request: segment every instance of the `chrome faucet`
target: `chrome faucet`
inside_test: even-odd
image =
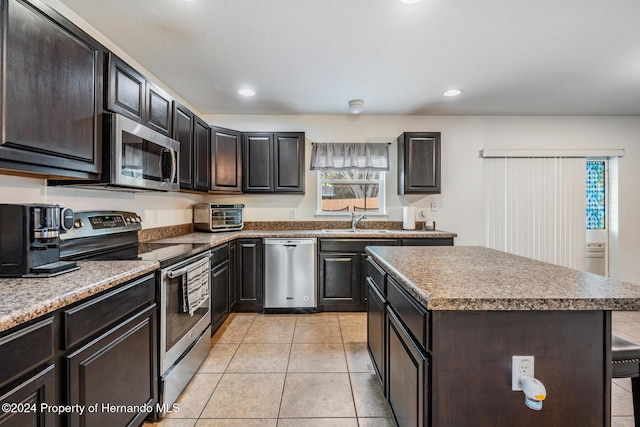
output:
[[[353,211],[351,214],[351,228],[354,232],[355,231],[358,224],[362,220],[367,218],[365,213],[362,214],[358,217],[356,217],[356,215]]]

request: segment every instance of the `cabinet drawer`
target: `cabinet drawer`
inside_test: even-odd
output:
[[[211,251],[212,255],[211,256],[211,260],[212,266],[215,266],[221,262],[229,259],[228,244],[225,244],[214,247]]]
[[[4,368],[0,370],[0,386],[5,384],[34,369],[43,364],[54,356],[54,350],[53,339],[54,335],[53,318],[51,317],[29,326],[23,328],[0,339],[0,359]]]
[[[391,277],[387,275],[387,300],[389,304],[418,343],[425,349],[427,348],[427,311],[420,305]]]
[[[383,296],[386,296],[386,285],[385,278],[386,274],[371,258],[367,258],[366,271],[367,276],[371,282]]]
[[[454,246],[453,238],[444,238],[420,238],[402,239],[402,246]]]
[[[155,281],[153,275],[149,275],[103,295],[92,299],[78,306],[64,311],[64,338],[65,348],[71,347],[107,326],[131,313],[140,307],[155,302]]]
[[[400,240],[396,239],[356,239],[347,238],[343,239],[320,239],[319,244],[319,251],[346,252],[359,252],[364,253],[366,246],[400,246]]]

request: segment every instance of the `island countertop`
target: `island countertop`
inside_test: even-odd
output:
[[[482,247],[373,247],[367,247],[368,254],[391,276],[425,307],[430,310],[497,310],[501,311],[518,310],[640,310],[640,285],[620,281]]]

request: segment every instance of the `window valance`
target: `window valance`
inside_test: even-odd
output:
[[[388,143],[336,143],[314,143],[311,156],[311,170],[347,170],[351,169],[368,170],[389,171],[389,156]]]

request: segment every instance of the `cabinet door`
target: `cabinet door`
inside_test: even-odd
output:
[[[31,408],[40,409],[43,404],[51,406],[56,406],[55,365],[51,365],[47,368],[0,396],[0,404],[19,405],[25,408]],[[0,414],[0,427],[22,427],[26,426],[43,427],[55,426],[57,417],[55,413],[51,411],[37,411],[16,410],[15,412],[3,411]]]
[[[421,132],[417,133],[404,133],[398,139],[398,194],[437,194],[441,192],[440,136],[440,132]]]
[[[274,133],[274,192],[304,193],[305,187],[305,175],[304,171],[305,151],[305,134],[297,132],[295,133]]]
[[[0,92],[0,114],[3,118],[0,131],[0,168],[4,168],[74,177],[91,177],[102,171],[101,155],[102,131],[101,114],[103,110],[103,46],[50,8],[37,1],[9,0],[1,3],[3,21],[0,36],[2,47],[0,74],[2,81]]]
[[[210,163],[211,167],[210,191],[214,192],[235,193],[240,193],[242,190],[242,181],[241,132],[233,130],[215,127],[211,127],[211,147],[210,151],[211,157]]]
[[[387,326],[386,330],[387,344],[387,370],[386,374],[387,396],[390,407],[398,427],[421,427],[428,424],[428,406],[426,402],[426,386],[427,361],[426,357],[418,348],[391,309],[387,308]]]
[[[376,371],[382,382],[384,392],[386,393],[385,382],[385,360],[384,356],[385,350],[385,318],[386,314],[384,297],[382,296],[373,283],[368,283],[367,314],[367,340],[368,350],[370,354]]]
[[[145,122],[147,126],[166,136],[171,136],[172,118],[172,99],[168,94],[154,84],[147,81],[146,86],[146,107],[147,105]]]
[[[211,277],[211,284],[212,334],[214,333],[227,317],[229,313],[228,309],[229,303],[228,299],[229,283],[229,261],[227,260],[215,266],[212,266]]]
[[[245,133],[243,136],[243,186],[242,191],[247,193],[254,192],[272,192],[274,188],[273,181],[273,134],[267,133]]]
[[[194,186],[193,183],[194,169],[193,165],[194,155],[194,151],[193,147],[194,141],[194,114],[184,106],[176,101],[173,102],[173,138],[180,143],[179,162],[179,174],[180,188],[186,190],[193,190]]]
[[[359,286],[360,288],[360,254],[352,253],[321,253],[319,255],[319,275],[318,304],[324,306],[325,310],[329,311],[338,310],[357,310],[361,308]]]
[[[250,311],[252,312],[261,311],[263,306],[263,254],[262,241],[259,239],[242,239],[237,241],[237,259],[236,296],[235,311]]]
[[[134,406],[155,405],[157,397],[157,380],[156,309],[155,304],[108,331],[66,357],[68,390],[67,402],[71,405],[90,405],[88,404]],[[112,411],[101,409],[94,412],[87,411],[81,416],[77,413],[70,414],[67,424],[73,426],[112,426],[139,425],[148,416],[147,412]]]
[[[194,189],[198,191],[208,192],[209,188],[209,126],[203,121],[196,116],[194,126],[194,147],[195,151],[194,164]]]
[[[145,78],[133,68],[112,53],[109,53],[109,74],[107,92],[107,108],[112,111],[119,113],[139,122],[143,122],[145,118]]]
[[[229,243],[229,292],[228,290],[229,298],[229,313],[233,312],[236,301],[236,280],[238,276],[237,273],[237,244],[236,240]]]

